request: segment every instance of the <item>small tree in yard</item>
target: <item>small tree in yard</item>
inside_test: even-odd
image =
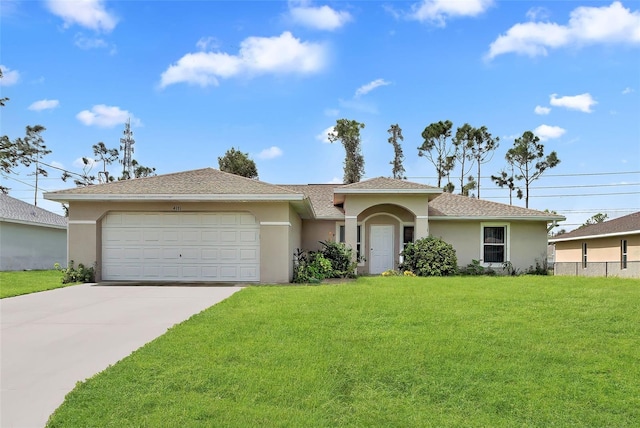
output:
[[[412,272],[419,276],[445,276],[457,274],[457,258],[455,250],[452,246],[441,239],[430,236],[430,237],[419,239],[412,243],[409,243],[402,253],[404,260],[401,266],[401,270],[407,270]]]

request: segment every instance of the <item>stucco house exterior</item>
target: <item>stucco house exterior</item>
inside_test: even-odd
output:
[[[67,225],[66,218],[4,194],[0,194],[0,271],[33,270],[52,269],[56,262],[66,267],[67,253]]]
[[[405,243],[429,235],[440,236],[455,247],[460,265],[466,265],[475,259],[498,268],[507,260],[516,268],[525,269],[546,257],[548,222],[564,220],[563,216],[445,193],[439,188],[407,181],[380,177],[349,185],[335,184],[275,185],[207,168],[196,170],[46,193],[44,198],[69,203],[69,259],[89,265],[97,261],[97,281],[217,281],[283,283],[292,280],[294,251],[299,248],[311,250],[320,248],[319,241],[336,240],[354,248],[363,259],[357,268],[361,274],[376,274],[398,266],[400,253]]]
[[[555,247],[555,261],[554,270],[556,275],[599,276],[612,276],[640,278],[640,211],[628,215],[600,223],[587,226],[555,237],[549,240]]]

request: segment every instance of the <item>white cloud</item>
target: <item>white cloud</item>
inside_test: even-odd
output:
[[[540,138],[541,141],[545,141],[551,139],[559,138],[566,133],[566,130],[560,127],[556,126],[552,126],[543,124],[534,129],[533,133]]]
[[[333,177],[327,184],[343,184],[343,179],[337,177]]]
[[[52,100],[44,99],[35,102],[31,104],[28,108],[30,110],[36,111],[40,111],[48,109],[53,109],[59,106],[59,100]]]
[[[206,52],[188,53],[162,73],[160,86],[164,88],[169,85],[183,82],[200,86],[219,85],[218,79],[232,77],[240,74],[291,73],[299,73],[304,74],[317,72],[324,68],[326,61],[326,50],[324,46],[318,43],[302,42],[289,32],[284,32],[280,36],[272,37],[249,37],[242,41],[238,55],[232,55],[222,52]]]
[[[447,18],[464,17],[473,17],[482,14],[493,4],[493,0],[424,0],[419,3],[412,5],[409,18],[423,22],[431,22],[438,26],[445,27]]]
[[[56,161],[52,161],[51,164],[51,166],[62,169],[64,169],[64,165],[61,163]]]
[[[634,92],[634,89],[630,87],[626,87],[622,92],[623,95],[629,94]]]
[[[390,85],[390,82],[386,81],[383,79],[377,79],[364,85],[360,87],[356,90],[355,95],[356,98],[366,94],[375,89],[378,87],[383,86]]]
[[[583,112],[588,113],[592,112],[591,107],[597,103],[588,92],[580,95],[570,96],[557,97],[557,94],[552,94],[550,97],[550,103],[552,106],[563,107],[569,109],[578,110]]]
[[[549,48],[558,48],[566,46],[579,46],[588,44],[609,43],[619,43],[640,44],[640,11],[630,11],[617,1],[608,6],[599,7],[581,6],[572,11],[567,25],[547,22],[535,22],[519,23],[513,26],[491,43],[486,59],[492,59],[499,55],[509,53],[525,54],[532,57],[540,55],[546,56]]]
[[[83,158],[78,158],[73,162],[73,166],[74,166],[81,169],[85,168],[85,164],[83,160]],[[88,164],[86,165],[89,169],[93,168],[96,164],[96,160],[90,157],[89,157],[84,158],[88,161]]]
[[[329,134],[336,135],[335,126],[331,126],[325,129],[315,137],[318,141],[320,141],[324,143],[330,143],[329,138]]]
[[[551,108],[537,105],[534,110],[535,114],[542,115],[547,115],[550,113],[551,109]]]
[[[320,30],[332,31],[341,27],[353,19],[348,11],[337,11],[326,5],[318,7],[310,6],[308,1],[295,1],[289,3],[289,12],[291,19],[296,23],[308,27]]]
[[[218,40],[214,37],[201,37],[196,44],[196,45],[200,50],[205,51],[216,49],[220,46],[220,44]]]
[[[103,31],[108,32],[114,29],[118,21],[116,17],[105,9],[103,0],[47,0],[46,4],[49,11],[63,19],[65,28],[68,28],[75,24],[97,31]]]
[[[141,124],[140,120],[131,113],[126,110],[122,110],[116,106],[109,106],[102,104],[92,106],[91,111],[87,110],[82,111],[75,116],[79,121],[88,126],[94,125],[100,127],[106,128],[113,127],[120,124],[124,124],[130,118],[133,125],[140,126]]]
[[[77,33],[74,37],[74,44],[78,47],[84,50],[94,49],[99,48],[107,48],[109,45],[104,39],[100,38],[96,38],[86,37],[81,33]]]
[[[267,160],[269,159],[273,159],[282,156],[283,152],[281,149],[275,146],[273,146],[263,150],[258,154],[258,158]]]
[[[338,116],[340,112],[339,109],[332,108],[328,108],[324,110],[324,115],[330,117],[334,117]]]
[[[19,81],[20,73],[16,70],[12,70],[7,67],[3,65],[0,65],[0,69],[2,72],[2,77],[0,80],[0,86],[10,86],[15,84]]]
[[[547,8],[538,6],[540,7],[534,7],[528,10],[526,14],[526,16],[529,20],[533,21],[544,20],[548,19],[549,15],[549,11]]]

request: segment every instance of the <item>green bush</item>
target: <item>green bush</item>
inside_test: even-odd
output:
[[[461,269],[459,273],[462,275],[471,276],[476,276],[483,275],[487,272],[485,272],[485,268],[481,265],[479,261],[474,259],[472,262],[465,267]]]
[[[430,236],[430,237],[420,239],[408,244],[402,253],[404,261],[401,265],[401,270],[407,270],[412,272],[419,276],[445,276],[457,274],[457,258],[455,250],[452,246],[441,239]]]
[[[74,261],[70,260],[67,268],[62,268],[58,262],[54,266],[55,269],[63,273],[63,276],[60,281],[64,284],[80,282],[83,283],[89,283],[95,281],[95,268],[96,264],[94,262],[94,266],[87,268],[81,262],[76,269],[74,267]]]
[[[317,283],[322,281],[323,279],[331,277],[333,271],[331,262],[324,257],[322,253],[318,252],[306,252],[298,249],[294,256],[295,265],[293,279],[293,283]]]
[[[328,241],[320,241],[320,244],[323,245],[321,252],[325,259],[329,260],[331,262],[332,270],[330,277],[335,278],[346,278],[355,276],[355,272],[357,267],[357,261],[353,261],[352,258],[353,253],[351,248],[348,248],[344,243]]]

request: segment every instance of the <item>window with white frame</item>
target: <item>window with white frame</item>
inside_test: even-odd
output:
[[[493,263],[503,263],[509,261],[508,252],[509,228],[507,224],[482,224],[482,256],[483,262],[488,264]]]
[[[356,249],[356,256],[358,260],[361,260],[361,250],[362,234],[361,229],[362,231],[362,225],[357,225]],[[344,223],[338,223],[337,226],[338,230],[337,232],[338,242],[345,243],[346,241],[346,232]]]
[[[582,244],[582,263],[584,270],[585,268],[586,270],[588,261],[587,260],[587,243],[585,242],[583,243]]]
[[[624,239],[622,240],[621,241],[621,269],[627,269],[628,262],[627,241],[628,240]]]

